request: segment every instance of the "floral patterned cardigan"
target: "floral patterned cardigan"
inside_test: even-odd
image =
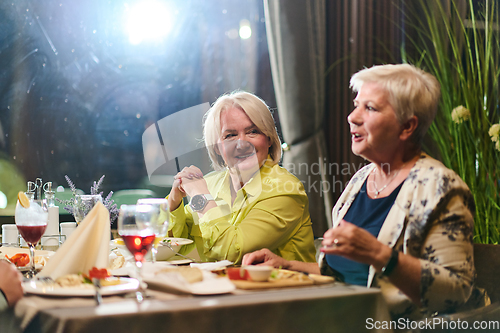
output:
[[[475,273],[473,258],[473,223],[474,201],[469,189],[456,173],[423,152],[406,179],[378,235],[378,241],[419,259],[421,264],[421,275],[420,290],[421,308],[415,304],[386,278],[381,277],[371,265],[368,278],[368,286],[380,287],[390,309],[392,318],[405,317],[415,319],[440,313],[450,313],[484,305],[487,295],[474,287]],[[342,220],[375,165],[369,164],[357,172],[352,178],[333,209],[333,222],[334,227]]]

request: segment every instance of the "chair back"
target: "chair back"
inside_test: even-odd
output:
[[[113,193],[112,198],[117,205],[118,209],[122,204],[128,205],[132,205],[136,204],[138,199],[149,198],[154,198],[158,197],[154,191],[147,189],[125,189],[123,190],[119,190]]]
[[[499,281],[500,273],[500,245],[484,244],[474,244],[474,259],[477,276],[476,282],[478,287],[483,288],[487,291],[492,303],[500,301],[500,285]]]

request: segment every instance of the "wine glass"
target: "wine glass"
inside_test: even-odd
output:
[[[168,231],[169,219],[170,216],[169,211],[168,200],[164,198],[145,198],[137,200],[137,205],[150,205],[157,206],[159,210],[158,218],[151,221],[151,226],[155,234],[155,240],[153,246],[151,250],[152,256],[152,263],[154,264],[156,261],[156,257],[158,252],[158,248],[159,242],[163,240],[166,236]]]
[[[30,268],[27,274],[28,278],[34,278],[35,274],[35,266],[34,259],[35,255],[34,251],[37,244],[46,230],[48,222],[48,209],[46,203],[41,200],[31,200],[29,203],[29,207],[24,207],[18,200],[15,211],[15,223],[21,235],[28,245],[30,254]]]
[[[137,302],[142,302],[145,296],[142,284],[142,268],[144,257],[151,248],[155,239],[155,234],[151,226],[151,221],[158,218],[159,212],[159,208],[152,205],[147,205],[121,205],[118,220],[118,233],[122,238],[127,248],[134,257],[136,264],[136,272],[139,283],[139,288],[136,293]]]
[[[99,194],[97,195],[75,195],[75,199],[73,214],[76,222],[79,224],[98,202],[102,202],[102,198]]]

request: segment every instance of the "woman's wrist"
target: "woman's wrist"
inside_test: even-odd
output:
[[[170,212],[172,212],[176,210],[180,205],[182,201],[182,196],[180,199],[176,198],[176,196],[171,193],[168,197],[167,199],[169,207]]]
[[[392,256],[392,248],[388,246],[384,245],[383,246],[379,252],[379,253],[375,259],[375,262],[371,265],[373,265],[377,272],[382,272],[382,271],[386,266]]]
[[[399,259],[399,251],[395,250],[397,249],[392,249],[391,256],[384,267],[382,267],[381,272],[382,276],[389,276],[393,271],[396,267],[398,263]]]

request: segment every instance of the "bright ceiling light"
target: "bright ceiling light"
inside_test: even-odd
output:
[[[137,3],[128,9],[126,15],[126,30],[129,36],[129,40],[131,44],[136,45],[148,41],[160,41],[170,32],[172,25],[172,18],[171,11],[161,2],[152,0],[148,0]]]
[[[250,28],[250,23],[248,20],[244,19],[240,21],[240,25],[239,34],[241,39],[247,39],[251,37],[252,31],[251,26]]]

